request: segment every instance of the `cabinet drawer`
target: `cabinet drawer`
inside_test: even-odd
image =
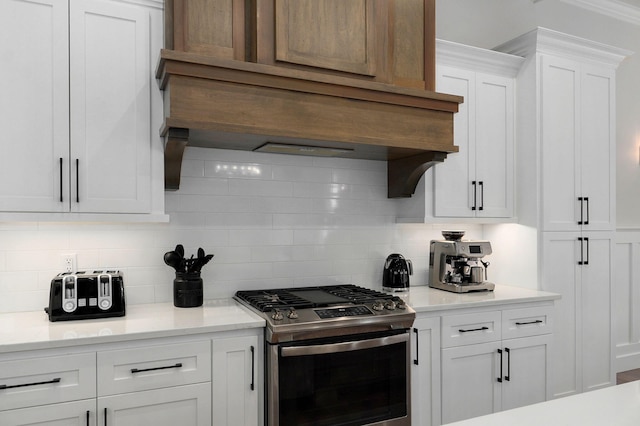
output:
[[[482,343],[496,341],[501,339],[501,314],[498,310],[490,312],[474,313],[459,315],[444,316],[442,319],[442,348],[471,344]]]
[[[502,316],[502,333],[503,339],[507,339],[514,338],[545,334],[552,332],[552,317],[553,309],[550,305],[543,307],[536,307],[507,310],[503,311]]]
[[[98,352],[98,395],[100,396],[162,388],[173,386],[211,381],[211,360],[210,341],[191,342],[180,344],[142,346],[118,350]]]
[[[92,398],[96,397],[96,362],[95,353],[87,353],[62,356],[42,357],[0,362],[0,411],[4,410]]]

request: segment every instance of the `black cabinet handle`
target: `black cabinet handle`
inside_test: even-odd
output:
[[[53,384],[61,382],[61,378],[55,378],[49,381],[37,382],[14,385],[0,385],[0,390],[1,390],[24,387],[41,385],[48,384]]]
[[[589,223],[590,216],[589,205],[589,197],[584,197],[584,201],[586,202],[586,221],[583,223],[586,225],[590,224]]]
[[[415,335],[416,345],[416,357],[413,361],[414,365],[419,365],[419,331],[417,328],[413,328],[413,331]]]
[[[78,203],[80,202],[79,197],[79,159],[76,159],[76,202]]]
[[[507,355],[507,375],[505,376],[505,380],[508,381],[510,381],[510,350],[509,348],[505,348],[505,351]]]
[[[86,426],[90,426],[90,412],[88,409],[86,412]]]
[[[471,210],[476,210],[477,202],[477,183],[476,181],[472,181],[473,189],[473,204]]]
[[[104,426],[107,426],[107,409],[105,406],[103,415],[104,421]]]
[[[489,328],[490,327],[483,326],[483,327],[472,329],[459,329],[458,331],[461,333],[471,332],[488,330]]]
[[[479,210],[483,210],[484,208],[484,183],[483,181],[479,181],[479,184],[481,192],[481,203],[479,209]]]
[[[250,389],[253,391],[255,388],[255,350],[254,346],[250,346],[251,354],[251,380]]]
[[[497,381],[501,383],[502,383],[503,371],[503,352],[501,349],[497,349],[497,351],[500,356],[500,377],[497,378]]]
[[[588,237],[584,237],[586,238],[583,238],[586,244],[586,261],[584,261],[583,265],[587,265],[589,264],[590,252],[589,254],[590,248],[589,238]]]
[[[182,363],[176,363],[175,365],[158,367],[152,368],[143,369],[139,369],[135,368],[130,370],[132,374],[144,372],[159,370],[168,369],[178,368],[182,367]]]
[[[522,325],[526,325],[533,324],[543,323],[543,321],[541,320],[534,320],[536,321],[521,322],[517,322],[514,324],[518,326]]]
[[[583,204],[584,206],[584,198],[582,197],[578,197],[578,201],[580,202],[580,219],[578,222],[579,225],[583,225],[584,223],[584,218],[583,213],[584,209]]]
[[[589,253],[590,247],[589,242],[589,238],[587,237],[578,237],[578,241],[580,242],[580,261],[577,263],[580,265],[588,265],[589,263],[589,257],[590,257]],[[585,256],[585,245],[586,247],[586,259]]]
[[[60,194],[59,200],[62,204],[63,200],[63,159],[61,156],[59,159],[59,172],[60,184],[59,186]]]

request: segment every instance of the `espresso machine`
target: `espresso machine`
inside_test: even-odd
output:
[[[429,273],[429,286],[435,288],[452,292],[461,293],[480,291],[490,291],[494,290],[495,285],[487,281],[487,269],[490,264],[482,259],[492,253],[490,241],[463,241],[464,231],[443,231],[442,234],[445,240],[432,240],[430,244]]]

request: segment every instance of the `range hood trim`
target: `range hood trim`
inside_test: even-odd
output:
[[[204,146],[226,149],[253,150],[267,141],[275,143],[307,145],[350,150],[345,157],[388,160],[389,197],[408,197],[413,193],[418,180],[424,171],[458,149],[453,143],[453,115],[462,101],[462,97],[325,74],[296,70],[275,66],[220,59],[163,49],[156,74],[165,98],[165,122],[161,133],[165,140],[165,189],[179,189],[182,154],[187,145]],[[264,136],[263,141],[254,146],[245,142],[236,146],[223,139],[229,135],[236,139],[243,136],[253,140]],[[193,143],[190,136],[196,134],[212,135],[210,141]],[[344,115],[350,119],[338,122]]]

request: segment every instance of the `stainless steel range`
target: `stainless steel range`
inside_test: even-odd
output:
[[[315,287],[248,291],[237,291],[235,298],[260,313],[266,319],[266,405],[268,426],[292,425],[337,426],[384,425],[391,426],[410,425],[410,330],[416,314],[400,297],[353,285],[336,285]]]

